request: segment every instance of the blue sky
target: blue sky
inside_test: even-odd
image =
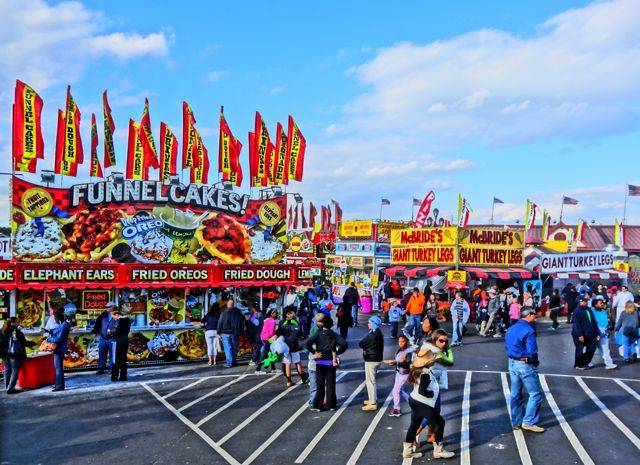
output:
[[[495,210],[498,221],[521,219],[527,196],[557,216],[563,193],[579,199],[579,206],[565,208],[566,221],[582,218],[610,224],[615,216],[622,217],[625,182],[640,184],[638,115],[640,90],[640,1],[430,2],[327,1],[323,2],[215,2],[163,3],[161,10],[146,2],[98,1],[84,3],[0,0],[0,153],[9,159],[11,94],[16,77],[33,85],[44,96],[45,148],[52,165],[56,109],[64,104],[65,87],[69,84],[84,116],[86,152],[91,111],[100,115],[100,93],[108,88],[114,113],[118,159],[124,170],[127,121],[140,118],[145,95],[150,99],[155,134],[162,119],[179,135],[181,131],[181,100],[190,102],[211,155],[217,154],[217,114],[221,104],[233,131],[244,142],[243,159],[247,157],[246,132],[252,128],[255,109],[262,112],[273,134],[277,120],[285,123],[288,113],[296,118],[308,142],[305,181],[290,187],[316,203],[340,200],[347,218],[378,217],[380,197],[390,198],[384,217],[407,218],[411,213],[411,200],[435,189],[437,206],[445,213],[454,211],[458,191],[467,196],[473,209],[472,222],[487,221],[493,195],[506,202]],[[640,222],[640,199],[630,199],[627,222]],[[7,192],[6,178],[1,180],[0,192]]]

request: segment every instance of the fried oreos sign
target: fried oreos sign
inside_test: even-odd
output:
[[[244,214],[249,200],[249,196],[209,186],[192,184],[186,186],[182,185],[166,185],[158,181],[146,181],[126,180],[118,183],[111,181],[75,185],[70,188],[70,207],[76,207],[83,204],[90,207],[113,204],[169,204],[177,206],[191,207],[209,210],[216,210],[239,216]]]

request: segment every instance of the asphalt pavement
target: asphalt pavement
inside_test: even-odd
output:
[[[246,366],[229,369],[196,364],[131,369],[128,383],[111,384],[106,376],[99,377],[91,373],[68,374],[67,391],[56,393],[43,389],[10,396],[0,393],[0,464],[212,464],[255,465],[278,464],[410,464],[401,458],[401,444],[409,422],[408,405],[403,404],[401,418],[388,417],[394,372],[386,366],[379,374],[378,392],[381,408],[376,412],[363,412],[360,408],[366,395],[362,358],[356,342],[367,332],[363,326],[349,332],[349,348],[338,374],[339,409],[335,412],[310,412],[307,406],[308,386],[299,384],[287,389],[282,376],[261,374]],[[548,323],[538,322],[542,383],[545,390],[541,425],[548,429],[543,435],[511,430],[507,405],[508,381],[503,339],[478,337],[471,325],[463,347],[455,348],[455,365],[449,376],[449,390],[443,394],[443,415],[446,421],[445,444],[457,454],[453,460],[434,460],[429,446],[424,457],[412,463],[512,464],[637,464],[640,451],[640,363],[622,366],[616,370],[605,370],[600,360],[592,371],[578,372],[572,368],[573,348],[568,325],[557,332],[547,331]],[[385,338],[385,354],[391,359],[396,341]]]

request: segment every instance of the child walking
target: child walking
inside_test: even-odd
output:
[[[398,301],[394,299],[391,303],[391,306],[388,313],[389,322],[391,326],[391,338],[396,339],[398,336],[398,331],[402,315],[406,312],[401,308]]]
[[[392,392],[393,400],[393,409],[388,416],[397,417],[401,416],[400,403],[401,397],[408,401],[409,396],[403,389],[403,388],[407,381],[409,374],[409,370],[413,356],[413,352],[409,344],[408,338],[404,335],[400,335],[398,339],[398,349],[394,359],[386,361],[387,364],[396,367],[395,380],[394,387]]]

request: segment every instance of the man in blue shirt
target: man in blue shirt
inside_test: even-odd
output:
[[[110,324],[113,319],[111,312],[117,307],[115,302],[108,302],[106,305],[106,309],[97,318],[92,331],[98,339],[98,367],[96,375],[104,374],[107,366],[107,361],[111,361],[112,357],[111,348],[111,337],[108,333],[108,329]]]
[[[540,419],[540,406],[542,398],[542,388],[540,384],[537,367],[539,363],[538,358],[538,350],[535,329],[533,323],[535,319],[535,311],[530,307],[523,307],[520,311],[520,319],[508,329],[505,337],[506,351],[509,358],[509,370],[511,381],[511,387],[510,403],[512,427],[516,430],[521,429],[538,433],[545,432],[544,428],[537,425]],[[529,395],[525,411],[524,397],[522,391],[523,386]]]

